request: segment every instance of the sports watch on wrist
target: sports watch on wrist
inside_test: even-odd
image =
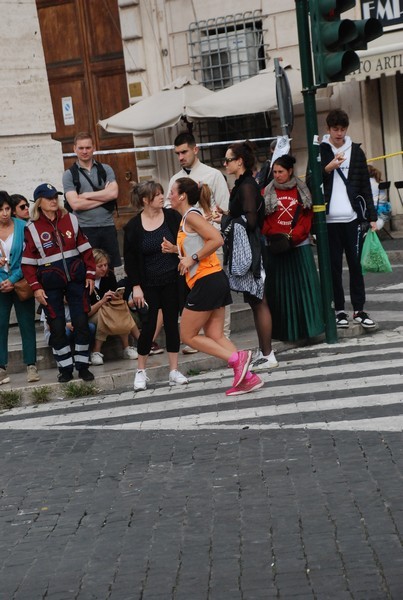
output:
[[[199,262],[199,258],[196,252],[195,254],[193,254],[191,258],[193,258],[191,259],[197,263]]]

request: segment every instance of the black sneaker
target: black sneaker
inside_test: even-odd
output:
[[[359,312],[354,313],[353,318],[354,321],[360,324],[363,328],[370,329],[376,327],[376,323],[372,320],[366,312],[362,311],[357,311]]]
[[[347,328],[349,327],[348,316],[345,312],[339,312],[336,316],[336,324],[337,328]]]
[[[58,376],[57,378],[59,383],[67,383],[74,379],[73,373],[70,371],[61,371]]]
[[[78,373],[79,378],[83,380],[84,381],[93,381],[94,379],[94,375],[90,372],[88,368],[83,368],[79,370]]]

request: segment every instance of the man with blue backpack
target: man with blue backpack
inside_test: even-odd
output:
[[[66,207],[76,215],[81,229],[87,237],[92,247],[102,249],[109,255],[112,268],[120,266],[121,262],[116,229],[113,218],[113,212],[115,208],[119,190],[114,171],[109,165],[98,162],[93,157],[95,148],[92,135],[88,132],[79,132],[74,139],[74,151],[77,156],[77,161],[63,173],[63,185],[66,203]]]

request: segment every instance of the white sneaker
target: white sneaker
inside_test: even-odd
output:
[[[259,349],[253,359],[251,363],[249,368],[251,372],[266,371],[275,368],[279,366],[279,364],[275,356],[273,350],[269,355],[265,356]]]
[[[138,358],[138,353],[136,349],[133,347],[129,346],[123,349],[123,358],[125,359],[129,359],[133,360]]]
[[[198,350],[191,347],[187,345],[183,347],[182,352],[182,353],[186,355],[191,354],[197,353],[198,351]]]
[[[146,371],[143,369],[138,369],[136,372],[134,380],[134,389],[135,391],[144,390],[147,388],[147,382],[149,382],[150,381],[146,374]]]
[[[40,380],[40,377],[36,366],[32,364],[27,366],[27,382],[35,382]]]
[[[10,382],[10,378],[7,373],[6,369],[2,368],[0,368],[0,385],[3,384],[9,383]]]
[[[103,358],[103,354],[99,352],[92,352],[90,356],[90,361],[93,366],[97,366],[105,364],[104,363]]]
[[[169,384],[170,386],[178,384],[179,385],[187,384],[188,380],[182,373],[177,370],[171,370],[169,374]]]
[[[354,312],[353,319],[355,322],[360,323],[363,328],[368,329],[374,328],[376,327],[376,323],[369,317],[368,313],[367,313],[363,311]]]

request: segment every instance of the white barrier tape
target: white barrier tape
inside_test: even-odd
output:
[[[161,146],[149,146],[132,148],[124,149],[114,149],[99,151],[95,151],[94,155],[116,154],[131,153],[151,151],[173,150],[175,146],[171,145],[165,145]],[[245,141],[245,139],[238,139],[240,140],[220,141],[208,143],[202,143],[196,145],[199,147],[209,147],[223,145],[228,145],[234,143],[239,143]],[[273,137],[249,138],[248,137],[249,141],[269,141],[276,140],[277,136]],[[74,157],[77,155],[74,153],[63,153],[63,158]]]

